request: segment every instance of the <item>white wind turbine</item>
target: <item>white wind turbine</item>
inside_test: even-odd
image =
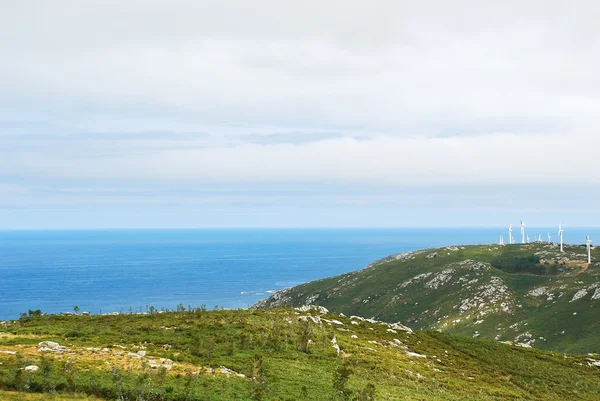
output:
[[[529,234],[528,236],[527,234],[526,241],[528,245],[530,242]]]
[[[509,244],[513,244],[514,243],[514,239],[512,235],[512,225],[513,224],[509,225],[508,232]]]
[[[559,227],[558,234],[560,238],[560,252],[564,252],[563,249],[563,234],[564,230],[562,229],[562,225],[559,221]]]
[[[504,241],[503,236],[500,236],[499,244],[500,246],[504,246],[505,245]]]
[[[525,224],[521,219],[521,232],[522,240],[522,244],[525,244]]]
[[[539,234],[538,241],[541,242],[542,242],[542,238],[541,234]]]
[[[548,233],[548,243],[549,243],[553,242],[551,240],[551,235],[552,234]]]
[[[591,246],[592,242],[589,236],[587,236],[586,239],[586,244],[588,260],[587,264],[591,264]]]

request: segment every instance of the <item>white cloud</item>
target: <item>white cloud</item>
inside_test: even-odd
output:
[[[471,188],[473,208],[488,202],[487,186],[540,186],[565,192],[572,186],[600,183],[593,161],[600,142],[597,132],[600,121],[600,54],[597,33],[600,4],[592,1],[507,1],[494,3],[475,1],[307,1],[301,2],[265,1],[95,1],[57,0],[41,2],[0,0],[0,182],[25,183],[21,188],[2,186],[3,204],[40,204],[39,187],[51,186],[57,192],[52,199],[57,204],[141,204],[143,198],[124,189],[128,184],[153,194],[157,204],[171,204],[178,199],[151,192],[155,189],[192,187],[265,188],[274,191],[270,198],[288,202],[278,186],[306,188],[307,193],[317,193],[322,186],[336,185],[339,189],[327,205],[397,205],[398,194],[386,192],[390,188]],[[199,195],[181,194],[180,204],[203,204]],[[213,201],[232,204],[243,195],[219,194]],[[249,195],[243,202],[268,203],[269,196]],[[413,206],[428,196],[419,191]],[[371,197],[358,187],[382,193]],[[100,188],[115,188],[107,195]],[[311,205],[306,199],[297,204]]]
[[[338,182],[387,185],[474,184],[567,184],[600,183],[600,175],[589,169],[600,141],[598,136],[493,134],[476,136],[427,138],[419,137],[402,138],[385,136],[362,140],[347,138],[324,139],[300,144],[277,143],[273,144],[232,143],[226,146],[208,145],[203,138],[198,141],[182,140],[175,143],[166,139],[113,141],[107,140],[65,141],[55,148],[42,146],[40,141],[33,150],[8,152],[0,161],[0,169],[7,171],[13,170],[32,177],[54,177],[83,180],[135,180],[169,182],[192,182],[207,184],[212,182],[247,183],[292,183],[333,181]]]
[[[0,48],[4,57],[0,69],[0,86],[5,104],[48,104],[83,125],[101,117],[112,121],[114,130],[123,127],[128,119],[159,115],[168,120],[215,124],[237,122],[259,126],[269,124],[291,127],[359,127],[366,132],[383,131],[389,134],[491,133],[498,128],[527,133],[531,128],[554,131],[598,122],[600,80],[595,79],[600,62],[596,34],[596,17],[600,8],[595,2],[504,2],[494,5],[477,2],[361,2],[343,1],[293,3],[276,1],[249,2],[183,1],[53,1],[44,3],[25,1],[4,6],[0,22]]]

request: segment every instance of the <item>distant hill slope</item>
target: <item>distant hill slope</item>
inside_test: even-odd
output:
[[[585,246],[565,246],[565,253],[560,253],[556,244],[536,243],[534,244],[499,246],[489,245],[450,247],[417,251],[399,254],[377,261],[362,270],[305,284],[278,292],[269,298],[256,304],[255,308],[262,308],[311,304],[322,305],[333,311],[370,317],[389,322],[401,322],[414,329],[440,330],[447,332],[502,341],[512,341],[527,344],[538,348],[575,353],[600,352],[600,267],[598,250],[592,250],[592,263],[588,266]]]
[[[422,331],[412,332],[402,325],[381,323],[355,316],[341,316],[316,307],[305,307],[300,309],[187,311],[141,315],[91,316],[38,316],[0,324],[0,400],[85,400],[98,399],[135,401],[274,400],[411,400],[415,401],[504,400],[582,400],[597,401],[600,393],[600,355],[572,356],[443,333]]]

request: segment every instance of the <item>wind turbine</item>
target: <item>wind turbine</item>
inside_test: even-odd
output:
[[[512,235],[512,224],[510,224],[508,230],[509,244],[513,244],[514,243],[514,239]]]
[[[504,246],[505,245],[504,241],[503,236],[500,236],[499,244],[500,246]]]
[[[562,229],[562,225],[559,221],[559,229],[558,234],[560,238],[560,252],[564,252],[563,249],[563,234],[564,230]]]
[[[542,242],[542,238],[541,234],[539,234],[538,241],[541,242]]]
[[[529,244],[530,243],[530,239],[528,234],[526,240],[527,244]]]
[[[549,232],[548,233],[548,243],[551,243],[551,236]]]
[[[521,219],[521,232],[522,240],[522,244],[525,244],[525,224]]]
[[[588,264],[591,264],[591,244],[592,242],[589,236],[587,236],[586,239],[586,244],[588,259]]]

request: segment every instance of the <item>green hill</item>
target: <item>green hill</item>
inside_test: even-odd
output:
[[[414,329],[434,330],[500,341],[510,341],[543,349],[575,353],[600,352],[600,272],[600,255],[596,249],[592,250],[592,263],[588,266],[585,246],[565,246],[565,253],[560,253],[556,244],[536,244],[497,246],[490,245],[450,247],[417,251],[399,254],[380,260],[359,271],[309,283],[279,292],[254,306],[260,308],[314,304],[323,306],[334,312],[366,316],[389,322],[401,322]]]
[[[194,400],[554,400],[597,400],[600,393],[600,355],[571,356],[432,331],[413,332],[404,326],[333,314],[316,307],[298,309],[186,311],[138,315],[94,316],[32,316],[0,325],[0,398],[9,399]]]

